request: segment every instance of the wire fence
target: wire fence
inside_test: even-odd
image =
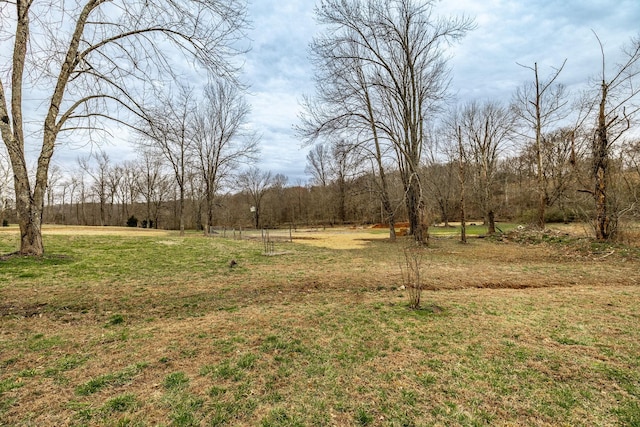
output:
[[[229,238],[236,240],[240,240],[244,239],[249,240],[258,240],[262,242],[264,249],[264,253],[267,255],[272,255],[276,254],[276,243],[290,243],[293,241],[292,228],[284,229],[256,229],[231,228],[223,227],[212,227],[210,231],[210,236],[215,237]]]

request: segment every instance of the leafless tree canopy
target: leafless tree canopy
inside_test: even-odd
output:
[[[485,220],[489,227],[489,234],[495,232],[493,195],[499,169],[498,164],[506,151],[513,135],[515,118],[511,110],[507,107],[491,101],[480,103],[472,101],[461,110],[459,118],[456,122],[460,130],[467,162],[472,165],[476,178],[474,182],[474,189]]]
[[[248,194],[250,201],[255,227],[260,229],[261,223],[262,202],[267,189],[274,184],[274,177],[270,171],[262,171],[256,167],[252,167],[238,176],[238,183],[240,188]]]
[[[205,234],[213,224],[214,199],[224,185],[230,185],[229,181],[237,169],[244,164],[254,161],[258,153],[258,138],[256,134],[245,127],[250,112],[250,108],[237,86],[227,81],[219,80],[205,88],[204,96],[199,109],[194,113],[192,155],[196,165],[196,169],[200,175],[204,184],[204,193],[206,204],[207,227],[205,227]]]
[[[640,108],[640,37],[636,37],[624,50],[624,62],[615,66],[609,73],[606,66],[606,57],[599,39],[602,56],[602,68],[599,81],[590,100],[590,105],[596,113],[596,123],[592,146],[592,154],[593,164],[592,168],[593,186],[592,194],[595,202],[595,212],[594,225],[596,237],[601,240],[605,240],[615,236],[618,220],[617,209],[611,203],[610,191],[612,151],[615,143],[621,140],[637,119]]]
[[[325,0],[315,9],[318,20],[328,28],[325,34],[313,41],[312,52],[317,68],[317,98],[305,101],[306,114],[302,116],[302,134],[311,137],[348,129],[358,140],[358,144],[370,144],[369,152],[375,154],[381,176],[382,156],[389,151],[385,145],[394,153],[405,187],[405,198],[412,232],[419,243],[425,239],[423,217],[424,201],[418,172],[425,138],[425,124],[440,107],[449,83],[447,60],[443,50],[446,45],[460,38],[474,26],[469,19],[440,18],[434,14],[435,1],[419,2],[411,0],[384,1],[380,0]]]
[[[544,148],[552,149],[548,141],[544,140],[543,133],[551,132],[551,127],[555,126],[569,114],[568,106],[569,102],[564,85],[556,82],[566,63],[566,59],[560,67],[554,70],[546,81],[541,80],[537,62],[533,67],[523,66],[534,72],[534,80],[518,88],[515,93],[514,100],[514,110],[521,123],[523,133],[532,137],[534,141],[533,146],[535,155],[534,160],[538,177],[537,181],[538,205],[537,226],[544,230],[545,222],[545,209],[551,202],[547,182],[545,178],[543,160],[545,156]]]

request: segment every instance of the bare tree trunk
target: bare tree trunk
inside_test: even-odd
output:
[[[0,80],[0,131],[9,155],[14,175],[14,187],[16,198],[16,208],[21,236],[21,242],[20,253],[24,255],[42,255],[44,251],[41,235],[41,226],[43,206],[43,197],[31,191],[24,153],[24,142],[22,107],[22,85],[14,82],[22,83],[29,36],[29,11],[30,3],[23,0],[18,0],[16,4],[17,10],[17,17],[12,64],[11,106],[12,120],[10,120],[5,95],[4,87]],[[42,174],[39,170],[37,175],[41,178]],[[46,183],[46,174],[44,178]]]
[[[415,182],[415,179],[411,179],[407,188],[406,194],[408,215],[410,229],[415,241],[419,244],[428,244],[427,229],[425,222],[424,213],[424,208],[418,183]]]
[[[496,230],[495,223],[495,215],[493,210],[488,211],[488,234],[491,235],[495,234]]]
[[[43,210],[43,205],[36,205],[32,198],[26,199],[23,197],[17,197],[16,203],[16,207],[21,238],[20,255],[34,255],[39,256],[44,254],[44,249],[41,232],[41,225]],[[31,193],[28,188],[27,177],[19,173],[15,173],[14,178],[16,193],[22,196]]]
[[[383,162],[381,147],[371,99],[370,98],[368,89],[364,81],[361,68],[359,70],[359,76],[364,90],[365,98],[368,114],[369,125],[371,129],[375,146],[375,155],[380,177],[380,195],[385,215],[389,225],[389,237],[391,241],[396,241],[395,222],[395,213],[391,205],[387,179]]]
[[[460,199],[460,205],[461,227],[461,243],[467,243],[466,232],[466,223],[465,200],[465,185],[466,177],[464,161],[464,153],[462,141],[462,133],[461,128],[459,125],[457,130],[458,136],[459,164]]]
[[[608,182],[607,178],[608,166],[608,148],[607,127],[605,111],[607,92],[607,86],[604,81],[602,84],[602,98],[599,106],[598,125],[597,131],[594,140],[593,154],[594,170],[594,192],[593,194],[595,202],[595,226],[596,238],[599,240],[606,240],[610,237],[610,219],[607,210],[607,188]]]
[[[19,223],[21,235],[21,245],[20,254],[25,255],[34,255],[39,256],[44,254],[44,250],[41,232],[41,224],[39,220],[25,221],[22,218]]]
[[[213,192],[210,188],[209,184],[205,185],[206,215],[206,220],[204,225],[203,236],[209,236],[213,227],[213,222],[214,222],[213,218],[214,216],[213,212],[214,208],[214,202],[213,198],[214,196]]]
[[[343,173],[340,171],[337,181],[338,187],[338,217],[341,224],[344,224],[346,221],[346,181]]]
[[[537,227],[542,230],[545,228],[545,215],[547,203],[546,192],[546,188],[543,171],[542,150],[541,107],[540,102],[541,98],[537,64],[536,62],[534,66],[536,95],[535,108],[536,123],[535,128],[536,160],[537,164],[538,204]]]
[[[183,186],[180,186],[180,190],[179,211],[179,235],[184,237],[185,233],[185,228],[184,207],[185,205],[184,190]]]

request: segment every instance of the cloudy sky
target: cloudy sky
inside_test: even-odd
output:
[[[541,76],[545,76],[568,59],[560,80],[572,89],[580,90],[598,70],[601,63],[599,47],[592,31],[597,33],[604,45],[607,61],[613,63],[620,58],[620,47],[640,32],[640,3],[636,0],[447,0],[439,2],[436,11],[443,14],[465,14],[474,18],[478,27],[451,51],[452,91],[462,101],[473,99],[498,99],[508,101],[516,87],[532,78],[532,72],[517,65],[538,63]],[[308,60],[308,44],[319,30],[314,20],[313,10],[315,2],[311,0],[252,0],[249,5],[250,17],[253,23],[251,52],[247,55],[243,77],[251,86],[248,100],[252,106],[251,126],[262,135],[260,168],[287,175],[291,184],[306,182],[308,178],[304,173],[307,148],[302,146],[293,133],[302,94],[313,94],[312,70]],[[132,148],[104,147],[114,160],[134,155]]]

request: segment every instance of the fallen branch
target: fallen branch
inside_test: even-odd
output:
[[[607,257],[608,257],[614,253],[615,253],[615,250],[611,250],[610,252],[596,259],[603,259]]]

